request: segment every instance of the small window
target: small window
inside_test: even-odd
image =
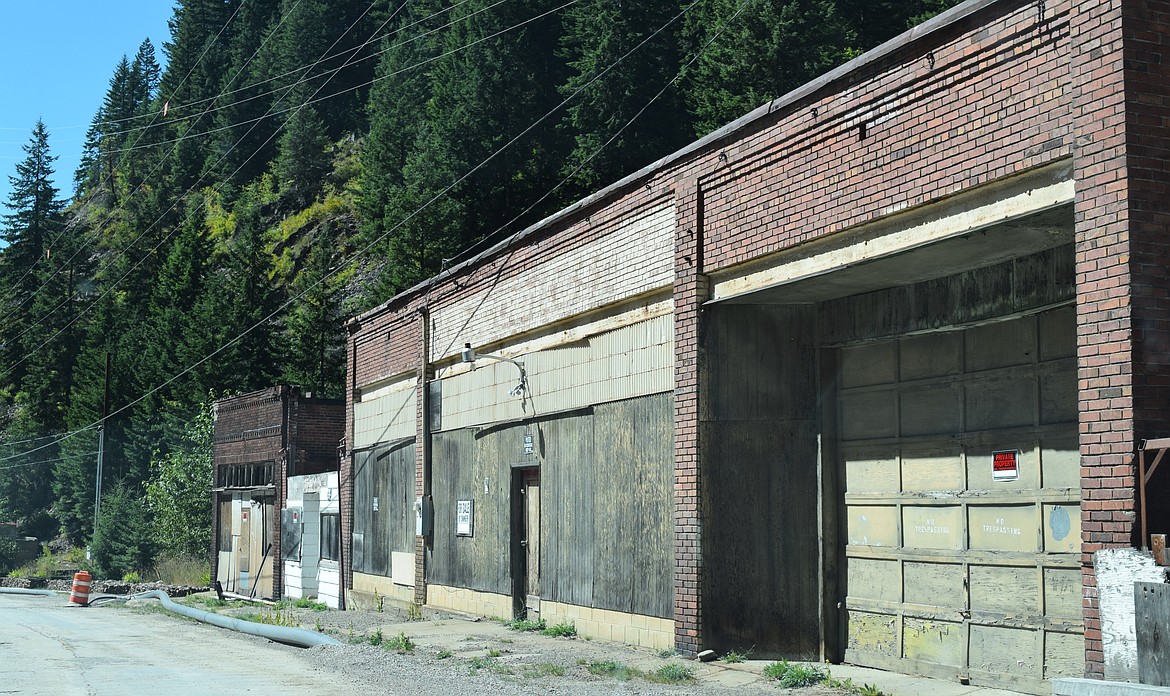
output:
[[[321,514],[321,560],[340,561],[340,514]]]
[[[298,562],[301,561],[302,526],[300,520],[301,508],[286,508],[281,511],[281,553],[283,560]]]

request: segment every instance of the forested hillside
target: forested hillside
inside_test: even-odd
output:
[[[140,504],[155,461],[183,445],[189,423],[210,393],[243,392],[286,381],[323,396],[342,396],[345,353],[343,320],[436,273],[475,244],[521,228],[865,51],[954,2],[944,0],[379,0],[179,0],[166,44],[129,46],[95,112],[73,192],[53,188],[51,135],[38,123],[12,176],[14,187],[0,231],[7,245],[0,252],[0,520],[19,521],[26,533],[84,545],[93,533],[94,477],[99,425],[106,404],[104,485],[138,526],[149,526],[150,510]]]

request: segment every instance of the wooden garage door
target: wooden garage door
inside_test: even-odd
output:
[[[1076,396],[1075,323],[1072,307],[971,328],[843,348],[839,354],[838,449],[845,483],[846,567],[846,662],[1040,693],[1051,690],[1042,680],[1083,674],[1083,624],[1081,612],[1079,478]],[[993,453],[1018,451],[1018,479],[1000,481],[993,474]],[[1011,456],[999,456],[1005,468]]]

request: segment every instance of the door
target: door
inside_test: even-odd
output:
[[[540,476],[537,468],[514,469],[513,476],[513,538],[515,542],[513,546],[513,578],[514,608],[517,616],[535,620],[539,618],[540,603]]]
[[[1037,693],[1050,691],[1046,679],[1083,674],[1083,623],[1081,612],[1079,476],[1075,320],[1072,307],[981,326],[843,348],[839,353],[838,452],[844,484],[846,662]]]
[[[251,570],[252,525],[253,509],[250,499],[246,499],[240,494],[236,494],[239,527],[235,542],[235,557],[238,573],[237,592],[244,593],[250,591],[252,586]]]

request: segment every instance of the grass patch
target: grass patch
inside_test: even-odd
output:
[[[832,677],[831,673],[827,673],[822,683],[827,686],[844,690],[852,694],[856,694],[859,696],[888,696],[875,685],[867,684],[858,685],[853,683],[852,679],[848,678],[841,680]]]
[[[562,621],[552,626],[542,629],[541,633],[546,636],[557,637],[563,637],[572,638],[577,636],[577,630],[573,622],[566,621]]]
[[[186,585],[201,587],[210,587],[210,570],[207,558],[200,557],[166,556],[156,560],[151,574],[159,581],[167,584]]]
[[[677,651],[673,648],[667,648],[661,650],[657,653],[658,657],[665,659],[672,658],[678,656]]]
[[[493,658],[498,658],[502,656],[502,651],[497,649],[490,649],[488,652],[488,657]]]
[[[264,624],[284,627],[297,628],[301,625],[299,619],[290,611],[284,611],[277,609],[271,609],[265,608],[258,612],[251,612],[238,615],[234,618]]]
[[[278,609],[298,608],[305,609],[311,609],[317,612],[324,612],[329,610],[327,604],[305,597],[296,599],[283,599],[275,604]]]
[[[645,678],[650,681],[660,683],[684,683],[694,681],[695,673],[695,669],[689,666],[677,663],[673,663],[664,666],[653,672],[647,674]]]
[[[614,661],[594,661],[588,663],[587,670],[593,675],[610,677],[620,681],[627,681],[631,679],[643,675],[640,671],[632,668],[622,663]]]
[[[534,632],[539,631],[543,632],[547,627],[545,620],[541,619],[534,621],[527,619],[517,619],[503,623],[504,625],[511,630],[522,632]]]
[[[370,635],[368,639],[369,644],[375,646],[379,646],[383,644],[384,638],[381,629],[377,629],[374,634]]]
[[[212,610],[231,606],[233,604],[226,600],[222,600],[217,597],[209,596],[189,595],[188,597],[182,598],[178,601],[190,605],[199,605],[207,609]]]
[[[454,653],[451,650],[443,649],[436,654],[436,658],[440,660],[447,659],[453,656]]]
[[[754,648],[743,651],[729,651],[723,655],[722,660],[727,663],[743,663],[749,658]]]
[[[412,653],[416,646],[413,640],[402,631],[397,635],[385,640],[382,646],[390,650],[394,650],[400,654]]]
[[[536,678],[552,676],[561,677],[565,675],[565,670],[562,666],[547,662],[536,665],[524,667],[521,672],[522,676],[528,678]]]
[[[798,663],[794,664],[784,660],[771,663],[764,668],[763,675],[768,679],[777,681],[782,688],[797,688],[815,685],[824,682],[829,675],[817,666]]]

